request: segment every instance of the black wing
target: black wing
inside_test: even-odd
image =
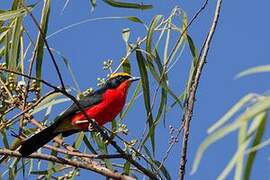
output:
[[[106,89],[102,88],[98,90],[84,97],[83,97],[79,100],[78,101],[82,108],[84,108],[84,109],[92,106],[96,104],[97,104],[102,101],[102,95]],[[78,107],[74,102],[70,107],[63,112],[57,119],[64,119],[64,118],[69,116],[75,114],[75,113],[80,111],[79,107]]]

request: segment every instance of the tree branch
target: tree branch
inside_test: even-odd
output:
[[[123,155],[119,154],[100,154],[102,155],[94,154],[89,154],[78,152],[71,151],[63,149],[48,145],[43,146],[46,147],[48,149],[56,151],[60,153],[69,155],[83,158],[94,159],[114,159],[123,158]]]
[[[107,177],[114,178],[112,179],[130,180],[134,180],[135,178],[112,171],[102,166],[96,164],[90,163],[85,163],[78,161],[72,161],[68,159],[54,156],[45,154],[38,153],[34,153],[30,155],[29,154],[29,158],[46,160],[49,161],[58,163],[68,165],[75,167],[81,168],[92,171],[96,172]],[[0,155],[6,155],[16,157],[22,157],[20,153],[18,151],[14,151],[6,149],[0,149]]]
[[[179,174],[179,178],[180,180],[184,180],[184,176],[185,172],[187,157],[187,148],[189,136],[189,130],[193,112],[196,93],[198,86],[203,67],[206,61],[206,59],[214,32],[215,32],[219,17],[222,1],[223,0],[217,0],[215,13],[211,27],[205,40],[198,59],[198,63],[195,68],[194,72],[192,76],[191,83],[189,87],[189,91],[186,104],[185,105],[185,112],[183,117],[184,129],[184,133],[182,142],[182,146],[180,163]]]

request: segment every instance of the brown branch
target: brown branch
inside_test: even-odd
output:
[[[95,164],[85,163],[78,161],[72,161],[68,159],[54,156],[45,154],[38,153],[34,153],[30,155],[29,158],[45,160],[58,163],[80,168],[88,170],[93,171],[102,175],[115,179],[130,180],[134,180],[135,178],[112,171],[102,166]],[[18,151],[14,151],[6,149],[0,149],[0,155],[6,155],[16,157],[22,157],[20,153]]]
[[[217,0],[215,13],[211,27],[205,40],[198,59],[198,63],[195,68],[194,72],[192,76],[191,83],[189,87],[189,91],[186,104],[185,105],[185,112],[183,117],[184,129],[184,133],[182,143],[181,157],[180,161],[179,176],[178,178],[181,180],[184,180],[184,176],[185,172],[187,157],[187,148],[189,136],[190,122],[191,122],[196,94],[201,74],[204,66],[211,42],[212,39],[218,22],[220,12],[222,1],[223,0]]]
[[[45,145],[44,147],[46,147],[48,149],[56,151],[63,154],[79,157],[83,158],[96,159],[115,159],[122,158],[124,157],[120,154],[107,154],[109,155],[105,154],[103,155],[102,153],[101,155],[95,154],[89,154],[78,152],[71,151],[59,148],[49,145]]]

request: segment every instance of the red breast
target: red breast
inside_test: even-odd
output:
[[[101,126],[108,122],[109,122],[115,118],[122,110],[125,104],[126,98],[130,84],[130,81],[128,81],[121,83],[117,88],[113,89],[107,89],[104,93],[102,97],[102,101],[98,104],[91,107],[85,110],[88,116],[96,121]],[[86,130],[88,129],[89,123],[75,123],[77,122],[75,121],[87,119],[80,113],[76,113],[72,118],[72,124],[79,126],[81,129]]]

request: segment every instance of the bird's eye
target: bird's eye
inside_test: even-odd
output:
[[[117,76],[117,80],[121,82],[123,79],[120,75],[118,78]]]

